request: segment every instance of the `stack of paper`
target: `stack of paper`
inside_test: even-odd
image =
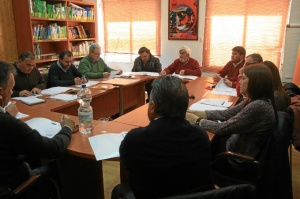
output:
[[[77,95],[65,94],[56,94],[58,95],[53,95],[50,97],[48,98],[51,99],[59,100],[61,101],[68,102],[72,101],[77,100]]]
[[[189,79],[194,80],[198,78],[198,76],[186,75],[173,74],[173,76],[176,76],[180,78],[181,79]]]
[[[226,100],[211,98],[205,98],[191,105],[189,109],[192,110],[202,111],[207,110],[224,110],[231,106],[233,102],[230,102]]]
[[[31,95],[33,96],[23,97],[15,97],[12,99],[20,100],[24,103],[28,105],[32,105],[42,103],[46,101],[43,99],[38,98],[38,96],[42,96],[40,95]]]
[[[233,96],[237,96],[236,89],[237,88],[232,88],[227,86],[224,82],[222,78],[216,85],[216,86],[212,92],[213,94],[226,95]]]
[[[127,133],[128,132],[123,132],[121,133],[116,133],[102,134],[91,137],[89,137],[89,141],[90,143],[96,158],[96,160],[100,160],[112,158],[117,157],[119,157],[119,148],[122,141]]]
[[[42,90],[41,94],[42,93],[44,95],[53,95],[65,92],[71,89],[68,87],[53,87],[51,88],[50,88]]]
[[[46,118],[33,118],[25,122],[29,126],[33,129],[36,129],[42,136],[50,138],[54,137],[61,129],[61,127],[60,123],[52,121]]]
[[[93,86],[100,83],[98,82],[100,81],[93,81],[89,80],[86,84],[85,82],[86,87]],[[82,85],[75,85],[75,87],[80,87],[81,89]]]

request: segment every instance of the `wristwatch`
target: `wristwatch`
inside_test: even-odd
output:
[[[203,117],[199,117],[196,121],[195,124],[198,125],[200,124],[201,119],[203,119]]]

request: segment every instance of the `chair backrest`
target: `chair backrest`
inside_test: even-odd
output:
[[[262,152],[259,162],[257,170],[257,192],[260,198],[283,198],[287,199],[292,198],[292,191],[291,174],[289,162],[288,148],[290,144],[291,137],[292,131],[292,126],[291,119],[289,114],[285,112],[278,111],[278,124],[274,128],[270,135]]]
[[[238,185],[234,185],[218,189],[211,190],[200,192],[193,193],[189,194],[179,195],[162,198],[160,199],[242,199],[252,199],[256,198],[256,190],[255,186],[248,184],[242,184]]]

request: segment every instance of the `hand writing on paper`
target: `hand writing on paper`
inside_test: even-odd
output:
[[[31,92],[26,90],[21,90],[23,91],[20,91],[19,96],[21,97],[25,97],[30,96],[33,94]]]
[[[229,87],[232,87],[232,82],[226,78],[223,79],[223,80],[225,84]]]
[[[182,75],[186,74],[185,73],[185,70],[180,70],[179,74]]]
[[[220,74],[216,74],[213,76],[213,80],[216,82],[218,82],[222,79],[221,78]]]
[[[31,91],[32,94],[40,94],[41,93],[41,89],[37,88],[33,88]]]
[[[109,72],[103,72],[103,78],[109,78],[110,74]]]
[[[162,70],[160,74],[162,76],[166,75],[167,74],[166,71]]]

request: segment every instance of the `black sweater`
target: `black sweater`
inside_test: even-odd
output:
[[[29,172],[26,168],[24,162],[24,155],[31,157],[51,158],[55,158],[61,155],[67,148],[70,142],[71,137],[72,133],[68,127],[63,127],[59,133],[55,135],[52,139],[45,137],[41,136],[37,131],[30,128],[27,124],[16,118],[6,113],[0,113],[0,173],[0,184],[4,184],[12,188],[18,185],[24,181],[29,177]]]

